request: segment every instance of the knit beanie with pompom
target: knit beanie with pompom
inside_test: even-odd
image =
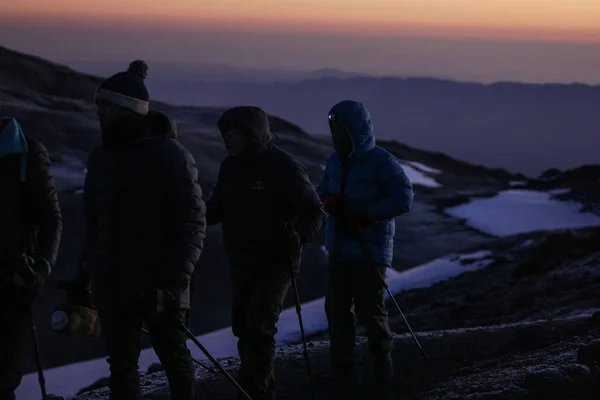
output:
[[[95,95],[95,101],[102,100],[106,101],[127,109],[137,114],[143,115],[147,115],[149,110],[149,95],[146,87],[144,83],[148,70],[148,64],[142,60],[135,60],[129,64],[127,71],[120,72],[106,79],[98,88]]]

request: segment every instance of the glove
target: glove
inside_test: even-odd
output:
[[[344,202],[344,196],[340,194],[325,194],[319,197],[322,203],[323,203],[325,212],[330,215],[333,215],[337,213],[342,209]]]
[[[34,259],[26,254],[23,254],[15,272],[14,279],[15,284],[26,293],[28,297],[33,298],[37,297],[41,291],[44,285],[50,269],[49,263],[41,258]]]
[[[358,236],[361,232],[372,224],[372,221],[369,215],[366,211],[356,213],[352,214],[347,217],[344,222],[344,228],[345,232],[351,236]]]

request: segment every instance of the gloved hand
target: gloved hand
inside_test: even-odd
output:
[[[371,219],[369,215],[366,211],[356,212],[358,213],[350,214],[344,221],[344,228],[345,232],[351,236],[357,236],[365,229],[371,225],[373,221]]]
[[[34,259],[24,253],[19,260],[19,263],[15,271],[14,280],[15,284],[26,293],[27,293],[28,297],[34,298],[38,296],[44,286],[49,270],[49,266],[46,261],[40,258]]]
[[[339,194],[325,194],[319,197],[322,203],[323,203],[325,212],[330,215],[334,215],[339,212],[342,208],[345,200],[343,195]]]

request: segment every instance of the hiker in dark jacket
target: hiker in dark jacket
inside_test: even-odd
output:
[[[0,117],[0,301],[2,308],[0,314],[0,324],[3,334],[0,344],[0,399],[15,399],[14,390],[19,386],[26,367],[32,344],[32,308],[34,299],[38,296],[55,263],[62,233],[62,214],[50,169],[51,164],[47,150],[42,144],[24,135],[18,122],[12,118]]]
[[[309,243],[320,230],[324,216],[321,203],[303,167],[290,155],[273,145],[268,116],[264,111],[255,107],[237,107],[224,112],[217,123],[230,155],[222,163],[212,197],[207,203],[207,221],[209,225],[222,223],[224,242],[231,269],[231,280],[233,289],[232,314],[232,330],[238,341],[238,348],[241,364],[239,375],[240,384],[254,400],[271,400],[275,397],[274,365],[276,324],[282,310],[284,298],[291,284],[292,272],[298,272],[303,244]]]
[[[330,259],[330,289],[326,299],[326,311],[330,328],[332,376],[334,382],[353,383],[359,380],[354,349],[356,336],[353,303],[357,317],[366,329],[370,351],[373,357],[375,380],[381,383],[389,383],[393,374],[392,351],[392,334],[390,330],[384,301],[385,287],[378,272],[385,276],[386,268],[391,267],[393,255],[395,224],[394,218],[409,211],[413,200],[413,188],[401,165],[393,155],[376,145],[369,111],[360,103],[353,101],[341,101],[329,111],[329,121],[335,152],[328,160],[324,174],[317,188],[328,215],[326,222],[326,245]]]
[[[73,286],[83,294],[91,281],[93,288],[93,300],[98,309],[111,372],[109,383],[112,400],[128,400],[141,399],[138,371],[138,359],[140,352],[140,332],[144,322],[150,334],[153,346],[165,370],[170,386],[171,398],[177,400],[191,400],[195,398],[194,370],[183,327],[190,309],[190,291],[195,268],[200,256],[206,229],[205,210],[194,158],[176,139],[175,125],[165,114],[148,110],[148,93],[144,84],[147,66],[143,61],[134,61],[127,71],[116,74],[104,81],[95,94],[102,135],[102,146],[90,154],[84,190],[85,217],[87,225],[86,241],[80,260],[81,266]]]

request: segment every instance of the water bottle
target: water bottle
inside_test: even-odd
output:
[[[51,317],[51,328],[58,333],[73,336],[92,339],[98,339],[101,335],[101,326],[96,309],[77,305],[64,304],[55,309]]]

